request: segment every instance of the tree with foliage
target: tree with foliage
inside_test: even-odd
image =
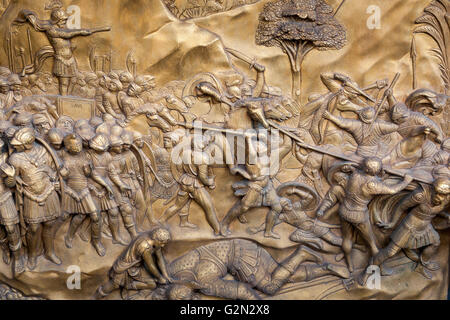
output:
[[[344,28],[335,18],[333,12],[333,8],[327,4],[324,0],[278,0],[266,4],[259,16],[259,22],[256,33],[256,44],[271,47],[275,46],[279,47],[287,54],[291,66],[292,76],[292,95],[299,103],[300,97],[302,77],[301,70],[302,63],[306,55],[314,48],[321,50],[340,49],[346,44],[346,33]]]

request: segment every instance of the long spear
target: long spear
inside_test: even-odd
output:
[[[388,95],[384,94],[380,103],[375,105],[376,111],[374,118],[370,125],[368,130],[367,131],[366,135],[370,135],[374,124],[381,109],[387,98],[387,96]],[[400,76],[400,73],[397,72],[394,77],[391,83],[388,88],[385,92],[393,88],[397,82]]]
[[[271,120],[267,120],[269,125],[285,134],[297,142],[298,145],[304,148],[323,154],[329,155],[336,158],[358,164],[362,164],[363,158],[355,154],[351,156],[349,156],[329,150],[326,150],[320,147],[316,146],[309,145],[303,142],[299,137],[278,125]],[[384,171],[391,174],[404,177],[407,172],[391,168],[383,167]],[[413,176],[413,179],[419,182],[428,184],[432,184],[433,181],[421,177]]]

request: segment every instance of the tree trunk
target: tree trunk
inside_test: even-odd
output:
[[[300,103],[301,95],[301,87],[302,77],[301,68],[299,68],[296,72],[293,68],[292,71],[292,98],[299,103]]]

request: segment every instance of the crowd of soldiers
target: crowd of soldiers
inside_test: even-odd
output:
[[[197,229],[188,219],[190,204],[193,200],[202,208],[215,236],[229,236],[234,219],[247,224],[246,214],[251,208],[265,207],[269,208],[264,225],[248,229],[250,233],[264,232],[264,237],[281,238],[273,229],[280,223],[287,223],[297,228],[289,239],[323,252],[338,254],[337,261],[345,257],[348,273],[353,273],[352,248],[364,251],[366,246],[355,242],[357,234],[364,239],[370,251],[370,263],[382,266],[383,275],[393,272],[382,263],[404,248],[427,278],[440,266],[432,259],[441,242],[432,222],[438,214],[450,219],[446,212],[450,198],[450,186],[448,170],[449,140],[438,125],[430,117],[395,99],[391,87],[384,91],[383,102],[378,108],[369,105],[371,98],[367,90],[382,90],[388,83],[378,82],[364,91],[351,79],[341,74],[322,74],[321,78],[330,93],[311,96],[308,104],[302,107],[299,127],[284,130],[272,120],[282,120],[270,106],[277,104],[282,109],[279,99],[265,94],[264,67],[255,64],[259,81],[221,88],[206,80],[196,82],[188,99],[180,94],[183,83],[173,83],[157,91],[153,76],[134,76],[126,71],[77,73],[67,91],[74,96],[96,100],[97,116],[79,121],[58,113],[53,96],[58,95],[58,87],[49,74],[42,72],[22,77],[2,67],[0,71],[1,146],[2,150],[0,168],[2,173],[0,217],[0,235],[4,262],[11,263],[14,275],[34,269],[41,254],[54,263],[62,264],[56,253],[54,239],[64,222],[70,220],[65,239],[66,248],[72,248],[76,233],[90,242],[100,257],[105,255],[103,236],[110,236],[115,244],[130,245],[114,264],[110,275],[112,280],[98,293],[102,296],[133,281],[135,289],[155,287],[154,277],[160,285],[174,281],[160,252],[171,237],[163,225],[177,213],[182,228]],[[187,123],[196,117],[189,112],[189,101],[205,98],[215,104],[225,104],[232,108],[246,108],[254,129],[281,128],[276,148],[270,143],[274,133],[244,133],[245,163],[228,163],[229,173],[243,178],[232,186],[238,199],[220,222],[210,192],[217,186],[212,166],[214,157],[211,147],[225,154],[231,149],[223,133],[195,137],[181,127],[177,115]],[[274,157],[281,164],[290,151],[303,166],[297,182],[279,185],[276,176],[282,166],[272,167]],[[387,220],[374,223],[368,206],[377,196],[402,194]],[[155,142],[152,134],[144,135],[126,128],[135,115],[146,115],[148,126],[160,134],[162,144]],[[388,245],[381,249],[373,231],[375,227],[395,230]],[[159,199],[170,200],[170,205],[158,220],[152,213],[152,204]],[[189,145],[181,156],[181,165],[172,169],[172,150],[182,143]],[[152,276],[131,277],[129,270],[142,262]],[[401,179],[384,175],[384,168],[406,169]],[[322,221],[334,211],[340,216],[340,226]],[[334,150],[345,158],[355,156],[353,163],[328,156]],[[321,269],[343,277],[348,276],[339,269]],[[431,182],[425,183],[415,180],[421,171]],[[142,233],[146,216],[152,231]],[[128,232],[131,243],[120,232],[121,223]],[[362,271],[359,281],[363,284],[368,274]],[[325,176],[329,188],[318,181]],[[323,241],[335,248],[325,250]],[[341,228],[341,237],[331,230]],[[255,297],[253,293],[246,292],[243,297]],[[305,143],[320,149],[310,149]]]

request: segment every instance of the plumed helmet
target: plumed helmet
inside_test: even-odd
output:
[[[14,146],[17,145],[28,145],[34,143],[35,139],[35,134],[33,129],[28,127],[24,127],[16,131],[10,143]]]
[[[106,135],[102,133],[98,133],[90,140],[89,144],[90,148],[91,148],[98,151],[106,151],[109,147],[109,140],[107,136]]]

